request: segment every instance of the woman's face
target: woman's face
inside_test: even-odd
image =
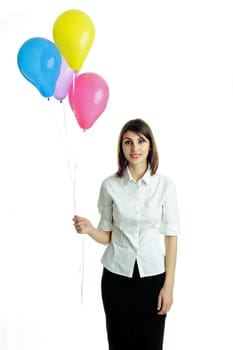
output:
[[[137,134],[134,132],[129,130],[123,135],[122,142],[122,147],[124,155],[129,164],[130,164],[134,166],[139,165],[147,166],[147,159],[150,148],[150,142],[145,136],[141,134]]]

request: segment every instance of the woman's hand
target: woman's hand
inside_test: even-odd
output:
[[[87,234],[96,241],[102,244],[107,244],[110,242],[111,238],[111,231],[105,231],[98,229],[95,228],[88,219],[75,215],[73,218],[75,228],[78,234],[79,233],[85,233]]]
[[[85,233],[90,234],[93,230],[94,227],[92,225],[89,220],[83,217],[82,217],[75,215],[73,218],[75,228],[78,234],[79,233]]]
[[[160,292],[158,299],[157,307],[157,311],[158,315],[165,315],[170,309],[172,305],[173,301],[173,289],[172,287],[168,287],[164,285]]]

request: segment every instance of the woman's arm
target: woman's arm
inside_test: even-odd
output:
[[[177,253],[177,236],[165,236],[165,266],[166,274],[165,281],[163,287],[160,292],[160,294],[158,300],[157,311],[158,309],[158,314],[166,314],[170,309],[172,305],[173,301],[173,292],[175,276],[176,263]]]
[[[174,287],[175,277],[176,262],[177,254],[177,236],[165,236],[165,266],[166,272],[165,285],[169,287]]]
[[[85,233],[89,235],[92,238],[99,243],[104,244],[106,244],[110,242],[111,238],[111,233],[110,231],[106,231],[100,230],[95,228],[88,219],[75,215],[73,219],[75,228],[78,233]]]

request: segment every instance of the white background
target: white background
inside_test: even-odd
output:
[[[74,350],[107,349],[105,326],[100,290],[101,268],[100,259],[105,248],[85,236],[84,240],[75,233],[72,223],[74,211],[69,169],[78,158],[76,201],[78,214],[88,217],[94,224],[98,223],[97,201],[99,188],[102,179],[116,170],[116,143],[121,126],[129,119],[137,117],[145,119],[153,129],[160,155],[160,172],[173,177],[177,187],[182,228],[179,245],[174,304],[167,320],[164,350],[233,349],[232,333],[232,176],[233,56],[233,27],[231,1],[221,0],[134,1],[124,0],[48,1],[46,5],[34,2],[10,0],[0,4],[0,43],[1,47],[0,72],[1,113],[0,124],[0,350]],[[52,27],[58,15],[71,8],[83,10],[92,18],[96,29],[95,40],[81,71],[93,71],[103,76],[109,85],[110,96],[107,108],[90,130],[83,133],[72,114],[67,99],[61,104],[55,100],[48,101],[21,75],[17,66],[17,53],[23,42],[32,37],[39,36],[52,40]],[[81,302],[81,263],[84,256],[83,304]],[[67,131],[64,126],[64,115],[67,121]]]

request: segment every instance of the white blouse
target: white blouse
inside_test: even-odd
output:
[[[150,168],[138,182],[134,180],[128,168],[123,176],[111,175],[104,180],[101,186],[98,203],[98,207],[100,215],[99,229],[112,232],[111,240],[106,249],[101,260],[104,267],[114,273],[129,277],[132,277],[134,265],[136,260],[138,265],[139,271],[141,277],[149,276],[159,274],[165,272],[165,261],[163,252],[160,241],[160,234],[172,236],[180,233],[179,215],[177,201],[176,191],[174,183],[168,176],[157,173],[151,177]]]

